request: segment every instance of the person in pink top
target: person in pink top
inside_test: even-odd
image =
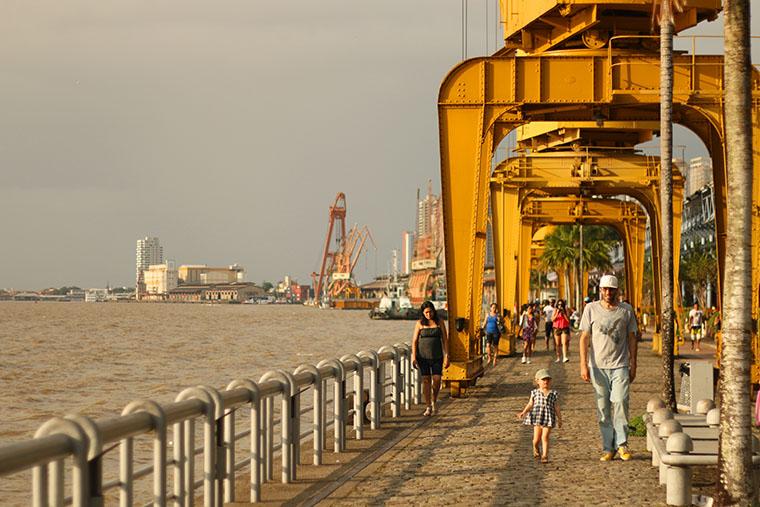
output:
[[[568,362],[568,344],[570,333],[570,322],[567,310],[565,300],[558,300],[552,321],[554,334],[556,357],[555,362]],[[562,354],[560,357],[560,350]]]

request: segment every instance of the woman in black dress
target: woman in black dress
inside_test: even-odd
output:
[[[444,320],[438,318],[434,305],[429,300],[421,305],[422,316],[415,326],[412,342],[412,360],[413,366],[419,369],[422,377],[422,386],[426,409],[423,415],[428,416],[435,415],[437,411],[436,404],[441,384],[442,369],[449,366],[448,349],[448,339]]]

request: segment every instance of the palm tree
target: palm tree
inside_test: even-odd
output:
[[[660,5],[660,139],[660,166],[661,248],[662,267],[661,272],[662,302],[662,372],[663,376],[662,397],[671,410],[676,411],[674,376],[674,363],[673,260],[672,175],[672,119],[673,73],[672,51],[673,47],[673,21],[671,0],[661,0]]]
[[[580,271],[579,252],[581,247],[580,240],[580,225],[560,225],[550,234],[546,236],[544,251],[540,259],[541,267],[548,270],[559,270],[565,272],[565,282],[569,294],[569,273],[572,269],[577,286],[582,283],[582,275]],[[612,267],[610,255],[610,249],[619,239],[611,229],[599,226],[584,226],[583,233],[582,264],[586,270],[608,270]],[[581,288],[577,293],[585,292],[585,288]],[[575,307],[580,307],[578,302]]]
[[[695,250],[689,251],[686,255],[681,258],[681,267],[680,272],[682,280],[689,283],[692,286],[695,299],[701,302],[703,306],[707,306],[706,295],[707,286],[708,282],[714,285],[716,281],[717,269],[717,261],[714,254],[708,250]]]
[[[732,206],[731,220],[727,222],[725,281],[723,288],[723,339],[719,388],[722,404],[721,408],[717,495],[717,505],[751,505],[753,488],[751,460],[752,438],[750,423],[750,344],[752,324],[751,319],[751,248],[753,167],[751,111],[752,107],[750,82],[752,69],[750,61],[750,0],[731,0],[724,3],[724,25],[725,47],[724,70],[725,82],[724,103],[727,174],[727,200]]]

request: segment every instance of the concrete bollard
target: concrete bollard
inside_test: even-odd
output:
[[[691,471],[690,466],[667,466],[666,489],[666,504],[676,506],[690,506],[692,502]],[[685,433],[680,432],[671,434],[668,438],[666,445],[666,449],[669,454],[676,455],[685,455],[693,450],[693,444],[691,438]]]
[[[662,408],[665,408],[665,404],[661,399],[657,398],[651,398],[647,403],[646,413],[652,414],[655,410]]]
[[[667,439],[670,435],[682,432],[682,425],[674,419],[668,419],[658,426],[658,437]],[[662,463],[658,454],[654,452],[652,454],[652,466],[659,466],[659,484],[664,485],[666,482],[667,466]]]
[[[720,423],[720,410],[717,408],[713,408],[707,412],[706,417],[706,423],[709,427],[714,428],[719,427]]]
[[[662,407],[664,408],[659,408],[655,410],[652,414],[652,420],[653,424],[657,425],[661,424],[665,420],[673,419],[674,417],[673,413],[670,409]]]
[[[716,406],[714,401],[710,399],[702,399],[697,402],[696,407],[696,415],[705,415],[711,410],[715,408]]]

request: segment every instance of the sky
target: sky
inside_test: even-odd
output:
[[[400,249],[402,231],[414,228],[417,188],[426,189],[428,178],[439,189],[437,94],[441,80],[463,57],[461,0],[386,0],[375,2],[348,0],[230,0],[100,1],[6,0],[0,20],[0,236],[0,288],[37,288],[68,285],[95,287],[134,284],[136,239],[158,235],[166,257],[180,264],[244,265],[248,281],[277,281],[288,275],[305,284],[319,265],[328,223],[328,209],[338,192],[346,193],[348,225],[368,225],[376,245],[359,264],[358,276],[363,282],[389,269],[392,248]],[[496,0],[468,1],[467,57],[491,54],[497,46]],[[687,146],[687,157],[703,149]],[[757,17],[753,19],[754,33],[760,33]]]

